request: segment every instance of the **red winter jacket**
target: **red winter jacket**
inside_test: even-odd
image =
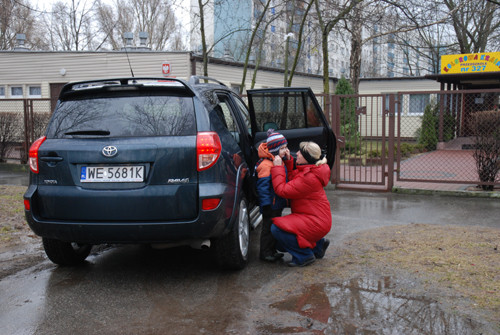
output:
[[[298,165],[297,169],[293,170],[293,160],[285,161],[289,172],[288,177],[290,182],[286,182],[285,171],[284,166],[275,166],[271,169],[273,185],[275,192],[280,196],[291,200],[291,208],[292,214],[281,217],[273,218],[273,223],[278,227],[283,230],[297,235],[298,245],[302,248],[314,248],[317,241],[327,235],[331,228],[332,221],[330,205],[323,187],[326,186],[330,179],[330,169],[328,165],[324,164],[319,166],[313,165]]]

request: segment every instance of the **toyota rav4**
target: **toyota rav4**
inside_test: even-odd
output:
[[[228,87],[210,78],[192,77],[188,82],[178,79],[126,78],[69,83],[64,86],[44,137],[34,142],[29,151],[30,183],[24,197],[26,219],[32,230],[41,237],[47,257],[56,264],[73,265],[82,262],[89,254],[93,244],[117,243],[190,245],[196,247],[214,247],[217,262],[224,268],[242,269],[248,261],[250,229],[255,228],[261,220],[252,174],[257,157],[257,145],[266,138],[267,128],[277,129],[286,137],[293,155],[302,139],[315,141],[324,149],[331,167],[334,159],[335,137],[312,91],[308,88],[287,88],[248,91],[248,105]]]

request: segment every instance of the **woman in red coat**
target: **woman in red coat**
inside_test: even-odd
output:
[[[273,186],[277,195],[291,200],[291,214],[283,217],[273,218],[273,223],[271,231],[278,244],[278,250],[289,252],[292,256],[292,260],[286,264],[290,266],[304,266],[313,263],[316,258],[322,258],[331,241],[324,238],[330,230],[332,222],[330,204],[323,188],[327,185],[330,179],[330,170],[325,157],[321,153],[320,147],[315,142],[301,142],[296,161],[289,159],[285,163],[289,172],[287,181],[282,159],[278,155],[274,159],[274,165],[271,170]],[[294,163],[297,164],[294,170]]]

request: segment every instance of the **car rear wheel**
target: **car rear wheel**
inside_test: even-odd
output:
[[[250,234],[248,208],[248,203],[245,197],[242,197],[239,204],[237,221],[235,223],[230,233],[217,240],[216,245],[216,255],[218,264],[222,267],[228,269],[234,269],[236,270],[244,268],[247,263],[250,243]]]
[[[87,257],[90,253],[92,245],[86,244],[82,244],[67,242],[60,241],[60,240],[43,237],[42,240],[44,249],[46,254],[51,261],[56,264],[66,266],[72,265],[76,265],[82,263]]]

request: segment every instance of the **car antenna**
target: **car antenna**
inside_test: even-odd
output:
[[[127,47],[124,48],[125,50],[128,62],[132,77],[134,78],[135,77],[133,71],[130,61],[127,50]]]

